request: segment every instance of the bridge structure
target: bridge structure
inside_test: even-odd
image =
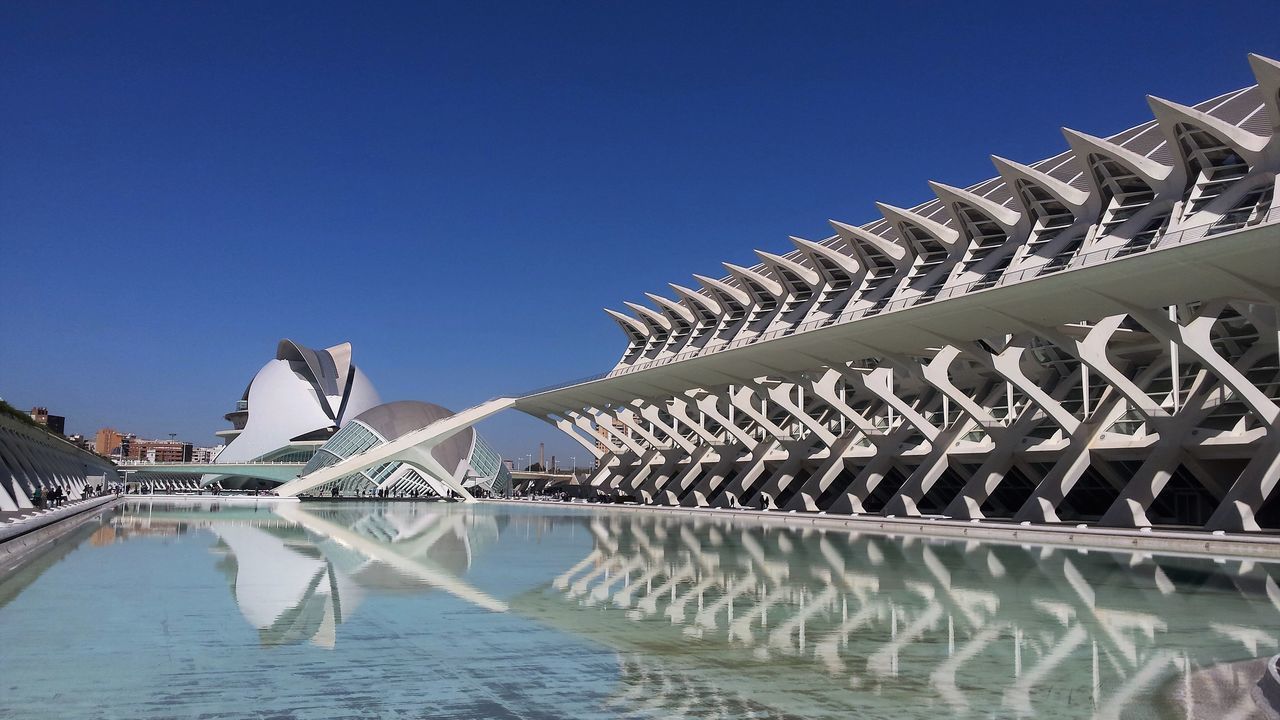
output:
[[[131,476],[139,474],[157,476],[191,476],[191,481],[176,483],[193,488],[210,485],[217,476],[230,475],[249,477],[277,482],[287,482],[297,477],[304,467],[304,463],[281,462],[211,463],[131,461],[126,460],[117,463],[117,471],[125,482],[138,479]],[[207,482],[202,480],[207,476]]]
[[[908,209],[878,202],[879,218],[860,226],[832,221],[833,236],[817,241],[795,238],[786,254],[756,250],[757,265],[726,264],[727,277],[696,276],[700,290],[672,284],[676,299],[650,293],[653,306],[627,302],[632,314],[609,311],[628,339],[621,360],[608,373],[514,397],[498,398],[280,487],[291,494],[393,457],[418,443],[433,445],[473,423],[512,407],[543,419],[577,440],[598,461],[590,485],[652,504],[836,513],[998,518],[1030,523],[1091,522],[1119,526],[1181,525],[1239,532],[1280,527],[1280,404],[1280,209],[1274,206],[1280,162],[1280,62],[1250,56],[1258,84],[1190,106],[1150,97],[1154,120],[1104,139],[1064,129],[1069,151],[1028,165],[993,156],[997,177],[966,188],[930,182],[934,198]]]

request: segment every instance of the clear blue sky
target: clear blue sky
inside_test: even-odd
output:
[[[1190,2],[1020,3],[454,3],[7,2],[0,6],[0,395],[21,408],[40,403],[69,418],[69,430],[88,433],[105,424],[155,437],[171,433],[205,444],[281,336],[319,347],[347,340],[385,399],[426,399],[458,409],[489,397],[607,370],[622,352],[622,335],[600,310],[701,273],[717,274],[720,261],[752,263],[752,248],[787,250],[787,234],[822,238],[827,217],[862,223],[874,217],[873,200],[906,206],[928,199],[927,179],[963,186],[993,175],[989,153],[1029,162],[1065,148],[1059,125],[1106,135],[1149,119],[1146,92],[1189,103],[1252,83],[1246,52],[1280,56],[1277,5]],[[560,456],[583,453],[547,425],[513,414],[480,427],[506,456],[535,451],[539,439]]]

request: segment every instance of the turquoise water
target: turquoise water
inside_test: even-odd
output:
[[[1280,653],[1280,565],[1219,558],[1190,558],[892,537],[584,507],[325,502],[270,507],[178,507],[140,502],[110,512],[66,537],[0,585],[0,716],[20,718],[842,718],[1186,717],[1180,698],[1190,689],[1194,716],[1259,717],[1248,691],[1259,675],[1253,659]]]

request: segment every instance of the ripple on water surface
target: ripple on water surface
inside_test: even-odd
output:
[[[1256,659],[1277,653],[1280,640],[1280,566],[1268,563],[890,537],[654,513],[544,506],[323,502],[253,507],[177,507],[138,501],[100,516],[0,582],[0,716],[42,718],[846,718],[1187,717],[1189,695],[1191,717],[1264,717],[1250,698]]]

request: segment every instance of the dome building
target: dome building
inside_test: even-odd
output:
[[[431,403],[408,401],[382,403],[373,385],[352,360],[352,346],[347,342],[317,351],[285,338],[277,346],[276,356],[259,370],[247,387],[235,410],[225,416],[233,427],[217,433],[229,443],[215,459],[213,465],[237,465],[225,474],[206,474],[201,481],[204,486],[215,484],[225,489],[268,489],[282,484],[267,473],[249,478],[247,465],[262,463],[294,463],[303,476],[455,415],[452,411]],[[471,499],[468,493],[506,493],[512,478],[500,458],[470,427],[441,443],[412,448],[386,462],[310,489],[311,494],[371,495],[376,494]]]
[[[392,461],[348,475],[311,490],[312,494],[329,495],[336,490],[341,494],[364,494],[377,493],[448,497],[454,494],[449,486],[455,483],[473,492],[503,493],[510,487],[511,476],[501,459],[473,429],[469,427],[434,447],[417,449],[404,459]],[[389,442],[453,415],[452,411],[430,403],[414,401],[399,401],[376,406],[353,418],[317,450],[300,474],[304,476],[322,468]]]

